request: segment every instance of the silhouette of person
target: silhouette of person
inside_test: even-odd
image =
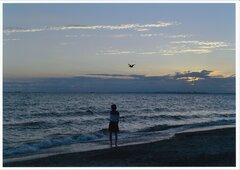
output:
[[[109,133],[110,147],[112,147],[112,134],[114,131],[115,135],[115,145],[117,148],[117,142],[119,129],[118,125],[119,119],[119,112],[117,110],[117,106],[114,104],[112,104],[111,107],[110,117],[109,128],[108,127]]]

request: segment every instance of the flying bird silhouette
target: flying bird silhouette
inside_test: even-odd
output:
[[[131,64],[133,65],[129,64],[127,65],[131,68],[133,68],[135,64]]]

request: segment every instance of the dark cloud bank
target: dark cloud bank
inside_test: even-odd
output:
[[[65,78],[39,78],[24,80],[4,80],[3,86],[4,92],[14,92],[18,91],[23,92],[182,92],[215,93],[235,93],[235,76],[227,77],[217,76],[213,77],[208,75],[212,72],[210,71],[204,70],[200,72],[192,72],[176,73],[175,75],[155,76],[133,75],[109,74],[92,74],[75,77]],[[192,78],[199,79],[196,81],[186,81]]]

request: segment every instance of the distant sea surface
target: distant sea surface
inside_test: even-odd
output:
[[[103,94],[91,93],[87,94],[75,93],[3,93],[3,152],[4,160],[13,160],[13,159],[56,154],[70,152],[82,151],[105,148],[109,148],[108,133],[108,127],[110,108],[112,102],[116,104],[121,117],[119,124],[120,131],[119,136],[119,145],[128,145],[166,139],[171,137],[175,134],[184,131],[217,128],[228,126],[234,126],[236,113],[235,108],[235,95],[221,94],[170,94],[136,93],[109,93]]]

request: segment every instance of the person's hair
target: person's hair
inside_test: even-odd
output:
[[[111,107],[112,110],[116,110],[117,108],[118,107],[114,104],[112,104]]]

